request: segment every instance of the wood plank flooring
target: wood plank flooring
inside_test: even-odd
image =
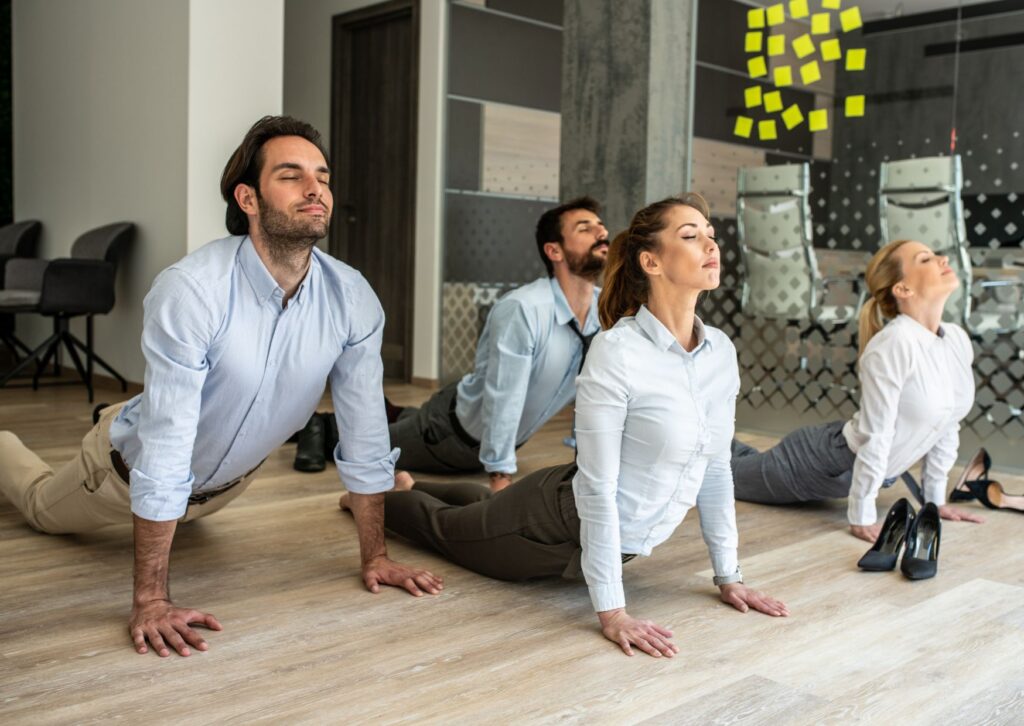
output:
[[[738,504],[742,564],[749,583],[787,601],[793,614],[788,620],[739,613],[718,602],[695,512],[655,554],[623,568],[629,610],[674,629],[681,652],[675,659],[628,658],[600,636],[583,583],[552,581],[512,584],[488,580],[400,542],[389,542],[393,557],[444,574],[447,588],[440,597],[415,599],[395,589],[371,596],[359,581],[355,525],[335,507],[340,488],[336,473],[300,474],[290,469],[295,445],[284,445],[270,457],[262,475],[241,498],[215,516],[180,527],[172,557],[172,591],[177,603],[211,611],[225,624],[223,632],[209,634],[210,650],[187,658],[139,656],[130,647],[126,625],[131,588],[129,526],[114,527],[86,536],[47,537],[31,530],[0,496],[0,723],[247,723],[256,721],[340,723],[604,723],[613,724],[1024,723],[1024,515],[985,511],[986,525],[945,523],[939,577],[911,583],[897,573],[861,574],[854,565],[866,546],[846,533],[844,501],[789,508]],[[0,391],[0,429],[11,429],[54,466],[69,460],[90,425],[90,407],[81,388]],[[521,473],[568,460],[571,452],[561,444],[570,422],[563,413],[520,451]],[[417,404],[427,392],[408,386],[391,386],[388,391],[397,404]],[[1006,489],[1024,493],[1024,478],[1004,476]],[[904,494],[899,485],[883,493],[882,507]],[[741,434],[741,438],[761,447],[771,439]],[[100,391],[101,400],[118,401],[118,395]]]

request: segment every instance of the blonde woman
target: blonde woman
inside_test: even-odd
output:
[[[789,615],[785,604],[745,586],[739,570],[730,450],[739,377],[734,346],[721,331],[705,326],[694,312],[699,294],[719,286],[720,258],[705,200],[694,194],[650,204],[634,216],[631,225],[610,246],[599,310],[604,331],[595,337],[577,384],[576,412],[577,462],[532,473],[495,495],[477,484],[416,484],[410,490],[387,493],[385,527],[483,575],[508,580],[584,574],[603,634],[630,656],[635,647],[654,657],[670,657],[678,652],[669,630],[626,613],[622,565],[637,556],[645,556],[670,537],[689,509],[696,505],[722,600],[744,613],[751,608],[773,616]],[[396,483],[396,487],[410,487],[411,479]]]
[[[926,501],[936,504],[941,519],[980,522],[984,519],[945,504],[947,477],[957,457],[959,423],[973,406],[975,389],[972,368],[973,353],[970,340],[962,327],[941,321],[944,304],[960,283],[948,260],[918,241],[900,240],[889,243],[872,257],[865,276],[871,296],[861,312],[859,324],[860,356],[858,365],[861,391],[860,410],[849,420],[802,428],[786,436],[777,446],[763,453],[734,440],[732,461],[737,499],[759,503],[780,504],[848,497],[848,521],[851,534],[873,543],[882,529],[877,522],[876,498],[881,488],[893,484],[910,466],[923,459],[923,490]]]

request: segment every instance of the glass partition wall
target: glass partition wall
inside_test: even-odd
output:
[[[934,0],[898,3],[875,0],[793,0],[785,2],[702,1],[699,6],[693,188],[707,194],[719,229],[727,273],[723,287],[706,301],[703,314],[734,337],[743,377],[738,424],[778,434],[800,424],[846,417],[855,409],[859,395],[856,376],[856,317],[863,289],[857,277],[870,255],[889,239],[917,238],[951,256],[963,282],[962,293],[951,300],[945,316],[968,329],[975,347],[976,405],[962,426],[962,454],[968,456],[982,442],[1004,467],[1024,468],[1024,457],[1017,448],[1024,436],[1024,315],[1022,309],[1024,246],[1024,90],[1017,79],[1024,65],[1024,12],[1019,3]]]

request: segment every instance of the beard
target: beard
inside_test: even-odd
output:
[[[594,254],[597,248],[608,243],[603,241],[595,244],[586,253],[576,254],[564,250],[567,265],[571,273],[590,282],[596,282],[600,277],[605,267],[605,258]]]
[[[257,193],[257,201],[260,215],[259,224],[271,257],[279,261],[287,260],[297,253],[305,252],[312,248],[318,240],[326,236],[329,229],[329,217],[291,219],[286,212],[271,205]]]

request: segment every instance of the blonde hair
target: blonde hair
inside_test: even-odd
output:
[[[895,251],[912,240],[903,239],[890,242],[875,253],[868,264],[865,276],[865,281],[870,295],[860,312],[858,329],[859,345],[858,356],[862,355],[870,339],[881,330],[887,321],[896,317],[899,313],[897,302],[891,289],[904,278],[902,263]]]
[[[616,236],[609,247],[605,267],[602,291],[597,305],[602,329],[611,328],[620,318],[634,315],[647,301],[650,289],[649,279],[639,264],[639,255],[643,250],[653,251],[659,248],[657,235],[667,227],[666,212],[677,206],[689,206],[700,212],[705,218],[709,218],[710,212],[707,202],[700,194],[689,192],[653,203],[636,212],[628,228]]]

